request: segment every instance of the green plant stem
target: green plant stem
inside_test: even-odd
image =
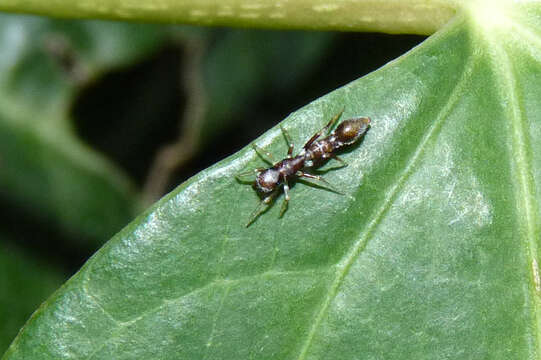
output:
[[[442,0],[435,1],[425,0],[296,0],[230,0],[226,1],[214,0],[82,0],[2,0],[0,4],[0,11],[27,13],[70,18],[101,18],[136,21],[183,23],[201,25],[216,25],[279,28],[296,28],[320,30],[371,31],[397,33],[431,34],[448,21],[454,14],[453,2]]]

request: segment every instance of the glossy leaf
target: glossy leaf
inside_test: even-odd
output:
[[[375,72],[307,105],[282,122],[299,146],[344,106],[344,118],[363,114],[372,117],[372,127],[362,143],[341,154],[349,167],[325,172],[325,178],[346,193],[345,197],[298,182],[291,191],[292,200],[285,216],[278,219],[279,202],[247,229],[243,226],[259,200],[252,189],[233,180],[236,173],[263,165],[250,146],[184,183],[121,231],[33,316],[3,359],[180,359],[332,359],[539,358],[539,298],[541,286],[538,266],[540,154],[539,118],[541,9],[534,3],[503,9],[491,3],[464,10],[446,27],[411,52]],[[285,141],[277,127],[255,141],[279,157],[286,153]]]

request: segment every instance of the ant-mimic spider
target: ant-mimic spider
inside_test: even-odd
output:
[[[341,163],[343,167],[348,165],[334,153],[344,146],[355,144],[369,128],[371,120],[367,117],[358,117],[345,120],[338,125],[335,130],[325,137],[320,139],[323,134],[329,131],[341,116],[344,110],[342,110],[332,118],[329,123],[311,137],[296,156],[292,156],[294,146],[288,133],[281,125],[280,127],[288,146],[288,150],[286,158],[274,164],[271,154],[254,144],[252,146],[256,152],[263,160],[271,165],[269,168],[259,168],[236,175],[237,181],[246,182],[239,177],[256,173],[256,180],[252,183],[254,188],[262,199],[250,217],[246,227],[252,224],[258,216],[267,209],[262,209],[262,205],[269,205],[277,194],[283,185],[284,199],[279,215],[281,218],[287,209],[290,198],[289,193],[289,183],[298,178],[308,178],[337,193],[343,194],[320,176],[305,172],[306,168],[316,169],[332,158]]]

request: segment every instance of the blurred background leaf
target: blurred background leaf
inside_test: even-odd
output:
[[[113,234],[138,211],[136,194],[130,180],[121,173],[118,168],[80,141],[75,134],[69,113],[71,104],[81,87],[108,69],[131,63],[158,46],[164,34],[163,28],[155,27],[108,23],[55,21],[50,19],[1,15],[0,20],[0,140],[0,195],[27,209],[37,216],[54,223],[66,231],[86,239],[102,241]]]
[[[0,236],[0,352],[3,353],[17,333],[22,325],[44,300],[66,280],[66,274],[46,263],[43,259],[25,254],[22,249],[16,247],[11,243],[8,247],[5,236]]]

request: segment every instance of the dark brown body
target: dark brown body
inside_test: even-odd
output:
[[[370,119],[365,117],[344,120],[333,132],[323,139],[317,140],[321,134],[317,133],[304,145],[303,150],[296,156],[292,158],[290,153],[288,157],[273,165],[273,166],[258,173],[255,181],[254,186],[260,193],[271,193],[289,179],[300,176],[299,172],[305,168],[314,168],[320,166],[327,160],[336,156],[335,152],[342,147],[355,143],[367,130],[370,123]]]
[[[286,131],[282,128],[283,133],[288,143],[288,150],[287,157],[279,162],[273,163],[271,155],[258,148],[254,143],[253,146],[257,153],[272,166],[266,169],[256,169],[256,178],[253,185],[262,198],[261,202],[252,214],[246,226],[249,226],[264,210],[263,205],[269,205],[282,187],[284,194],[284,200],[280,213],[281,217],[287,208],[289,200],[289,181],[302,177],[311,179],[321,183],[326,187],[337,193],[341,193],[319,175],[314,175],[304,171],[309,168],[318,168],[329,159],[334,159],[346,165],[335,153],[344,146],[353,144],[361,138],[369,128],[371,120],[367,117],[359,117],[346,120],[339,124],[334,131],[324,138],[319,138],[328,131],[341,115],[343,111],[334,116],[327,125],[308,140],[298,155],[293,156],[293,145]]]
[[[293,158],[287,158],[277,163],[273,166],[260,172],[257,176],[254,185],[257,190],[262,193],[269,193],[273,191],[288,179],[293,177],[299,171],[303,169],[305,164],[305,159],[303,155],[299,155]]]
[[[320,140],[314,141],[310,144],[310,141],[308,142],[309,146],[304,146],[305,159],[307,167],[316,167],[334,156],[336,151],[345,146],[355,143],[367,130],[370,123],[370,119],[365,117],[346,120],[339,125],[329,136]]]

